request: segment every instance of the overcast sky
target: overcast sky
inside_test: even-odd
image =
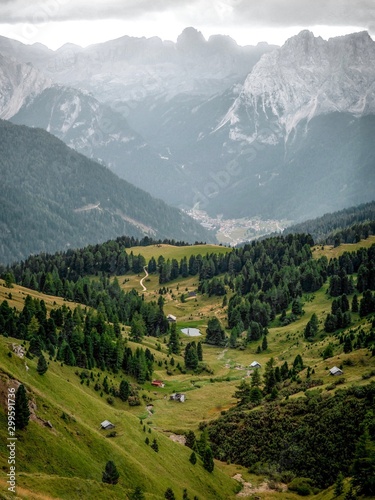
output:
[[[241,45],[254,44],[264,40],[270,43],[282,44],[286,39],[304,29],[308,28],[317,35],[327,38],[357,31],[366,30],[375,38],[375,0],[103,0],[22,0],[0,0],[0,35],[19,40],[25,43],[41,42],[54,50],[68,41],[84,46],[126,35],[141,37],[158,36],[164,40],[175,40],[185,27],[192,26],[201,31],[206,38],[217,33],[229,35]]]

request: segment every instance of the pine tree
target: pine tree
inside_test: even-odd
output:
[[[28,352],[29,350],[29,353],[39,356],[42,354],[42,343],[40,337],[37,335],[31,337]]]
[[[200,342],[198,342],[197,347],[197,353],[198,359],[201,363],[203,360],[203,352],[202,343]]]
[[[128,400],[130,393],[130,388],[129,384],[126,380],[122,380],[120,384],[119,391],[119,396],[122,401],[124,401],[124,402]]]
[[[313,313],[310,319],[305,328],[304,335],[306,339],[312,339],[318,332],[319,327],[317,314]]]
[[[276,384],[276,380],[274,372],[274,358],[272,357],[266,364],[264,376],[264,390],[266,394],[271,394],[272,390]]]
[[[30,412],[25,387],[21,384],[18,388],[15,395],[15,425],[16,429],[22,430],[28,425],[30,416]]]
[[[356,294],[353,297],[352,301],[352,305],[351,309],[353,313],[357,313],[359,310],[358,298]]]
[[[238,399],[238,405],[244,405],[250,402],[250,398],[251,388],[248,382],[247,382],[243,379],[241,381],[239,386],[237,386],[237,390],[234,394],[234,397]]]
[[[232,348],[236,348],[237,345],[238,331],[237,327],[233,327],[230,334],[229,342],[229,346]]]
[[[206,332],[206,341],[208,344],[217,345],[221,346],[225,344],[225,338],[226,340],[225,332],[221,325],[219,321],[216,317],[208,319],[208,324]]]
[[[267,350],[268,346],[267,338],[268,337],[264,336],[262,342],[262,351],[263,351]]]
[[[47,371],[48,369],[48,365],[42,353],[38,359],[37,370],[37,371],[40,375],[44,375]]]
[[[252,387],[250,391],[249,398],[250,402],[258,405],[259,404],[261,403],[263,396],[262,392],[259,387]]]
[[[348,334],[345,338],[343,350],[345,354],[346,353],[352,352],[353,348],[350,336]]]
[[[169,486],[165,492],[164,497],[167,500],[176,500],[176,498],[173,491]]]
[[[156,438],[154,438],[153,443],[152,441],[151,448],[156,452],[160,451],[159,450],[158,444]]]
[[[214,469],[214,464],[212,451],[210,447],[208,446],[207,446],[204,452],[203,459],[203,466],[208,472],[212,472]]]
[[[168,345],[170,353],[177,354],[181,353],[180,352],[180,344],[179,337],[176,326],[176,322],[171,324],[171,329],[169,341]]]
[[[334,493],[335,497],[337,497],[339,496],[343,493],[344,489],[344,477],[342,473],[340,472],[337,477],[334,487]]]
[[[103,472],[102,477],[102,482],[114,485],[118,483],[119,478],[119,474],[115,465],[113,461],[108,461]]]
[[[141,314],[140,314],[136,312],[133,317],[131,324],[131,328],[129,336],[132,341],[140,343],[142,342],[142,340],[146,333],[146,326]]]
[[[259,387],[261,384],[261,378],[259,369],[254,369],[251,375],[251,384],[250,384],[252,388],[257,387]]]
[[[193,342],[187,344],[185,348],[184,359],[186,368],[189,369],[195,370],[198,366],[199,362],[198,357],[196,344],[193,340]]]
[[[189,430],[186,435],[185,446],[186,446],[192,449],[195,449],[196,443],[196,437],[194,431],[190,430]]]
[[[145,500],[145,497],[142,490],[140,486],[137,486],[131,496],[130,495],[130,500]]]
[[[195,452],[193,451],[190,456],[189,459],[190,462],[194,465],[196,464],[197,460],[197,458]]]
[[[367,426],[359,439],[356,448],[355,456],[352,468],[352,482],[354,487],[356,487],[359,494],[371,497],[375,497],[375,444],[372,440]]]

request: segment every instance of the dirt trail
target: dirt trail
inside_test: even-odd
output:
[[[147,269],[146,265],[143,269],[144,269],[145,275],[140,281],[140,285],[142,286],[143,291],[145,291],[148,289],[144,286],[143,282],[148,276],[149,275]]]

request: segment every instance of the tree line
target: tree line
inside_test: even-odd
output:
[[[154,357],[148,349],[144,350],[140,347],[134,350],[129,347],[121,335],[120,325],[116,322],[112,324],[107,321],[104,313],[78,307],[73,311],[65,305],[61,307],[52,309],[48,315],[44,300],[35,299],[28,295],[25,299],[23,308],[20,312],[10,306],[5,299],[0,305],[0,335],[9,336],[29,342],[27,355],[40,357],[43,351],[48,353],[49,357],[68,365],[90,370],[98,367],[101,371],[109,370],[117,374],[120,370],[133,377],[141,384],[152,378]]]

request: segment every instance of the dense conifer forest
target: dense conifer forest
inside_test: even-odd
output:
[[[77,153],[53,136],[42,130],[12,124],[5,121],[0,121],[0,174],[1,178],[0,195],[2,206],[0,217],[0,263],[4,264],[25,258],[32,254],[80,247],[126,234],[138,238],[148,235],[156,239],[173,238],[193,242],[197,240],[213,241],[214,237],[198,223],[184,214],[113,174],[108,168]]]
[[[366,238],[371,234],[375,234],[375,201],[369,203],[363,204],[336,212],[326,214],[321,217],[303,222],[289,227],[284,230],[284,234],[295,233],[310,233],[316,243],[335,245],[342,243],[354,243]]]

